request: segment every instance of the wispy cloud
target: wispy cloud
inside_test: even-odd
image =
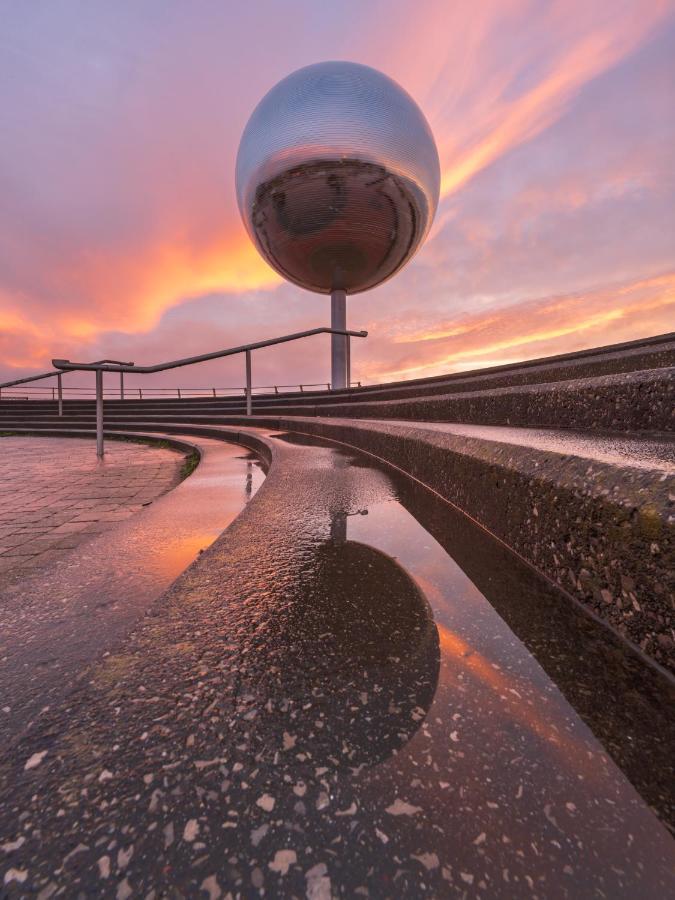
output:
[[[570,295],[539,298],[494,311],[464,316],[460,323],[452,321],[407,334],[397,334],[392,343],[407,347],[405,353],[389,364],[371,366],[369,376],[373,381],[438,374],[504,362],[562,352],[567,348],[567,339],[574,334],[576,349],[629,339],[636,333],[659,333],[669,331],[675,318],[675,271],[654,277]]]
[[[570,34],[571,7],[569,3],[552,4],[545,25],[552,29],[561,27],[560,44],[551,49],[549,61],[541,73],[514,95],[513,87],[532,62],[526,55],[506,66],[487,84],[466,121],[455,124],[454,136],[440,133],[444,147],[441,191],[444,196],[454,192],[478,172],[515,147],[539,134],[559,118],[582,87],[620,61],[642,44],[668,12],[670,4],[663,2],[643,3],[638,17],[635,8],[618,6],[611,17],[599,16],[590,22],[582,16],[575,33]]]

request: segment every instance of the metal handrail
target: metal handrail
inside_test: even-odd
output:
[[[0,384],[0,389],[11,387],[17,385],[48,378],[58,376],[63,373],[59,367],[54,370],[49,372],[22,378]],[[120,361],[107,359],[94,362],[88,365],[97,366],[104,364],[115,364],[120,366],[133,365],[133,362],[128,363]]]
[[[171,395],[181,398],[202,398],[229,399],[245,393],[246,388],[241,386],[232,387],[155,387],[142,389],[138,388],[127,388],[128,393],[136,394],[141,391],[142,397],[154,397],[162,399]],[[256,391],[279,395],[280,390],[294,389],[302,393],[308,389],[331,391],[331,384],[324,382],[318,383],[303,383],[275,385],[253,385],[252,390],[255,396]],[[70,395],[85,395],[72,398],[85,400],[95,395],[95,389],[77,386],[68,387],[63,386],[64,401]],[[44,395],[55,401],[57,387],[41,387],[27,386],[25,390],[41,393],[37,399]],[[104,398],[126,399],[120,390],[103,388]],[[8,392],[7,399],[30,399],[28,395],[20,397]],[[362,381],[350,382],[350,387],[362,387]],[[121,380],[124,373],[120,373]],[[15,389],[9,387],[10,392]]]
[[[52,364],[58,369],[64,370],[126,372],[149,374],[198,363],[241,353],[248,353],[256,349],[296,340],[324,333],[358,337],[367,337],[368,332],[327,328],[318,328],[310,330],[286,335],[278,338],[242,345],[237,347],[192,357],[175,360],[150,366],[138,366],[123,363],[113,366],[104,364],[111,361],[105,361],[87,364],[83,363],[73,363],[68,360],[53,359]]]
[[[52,363],[57,370],[72,371],[94,371],[96,376],[96,430],[97,456],[102,457],[104,453],[103,432],[103,372],[135,373],[146,374],[154,373],[238,354],[244,353],[246,362],[246,416],[252,415],[252,381],[251,352],[255,350],[320,334],[342,335],[347,339],[346,358],[350,359],[349,342],[351,337],[367,337],[368,332],[328,328],[313,329],[210,353],[171,361],[150,366],[136,366],[132,363],[122,363],[105,360],[93,363],[74,363],[68,360],[53,359]],[[349,383],[349,373],[346,381]]]
[[[3,388],[8,388],[13,386],[57,376],[58,405],[58,415],[63,416],[63,395],[62,378],[63,372],[58,368],[53,371],[32,376],[29,376],[0,384],[0,396]],[[104,359],[92,363],[94,366],[113,363],[122,366],[129,365],[133,365],[133,362],[127,363],[109,359]],[[120,378],[120,388],[122,400],[124,398],[124,389],[123,376],[121,373]]]

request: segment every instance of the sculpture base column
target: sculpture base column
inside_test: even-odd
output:
[[[332,334],[331,339],[331,386],[333,390],[349,387],[350,377],[349,338],[345,335]],[[331,293],[331,328],[335,329],[346,330],[346,292],[342,290],[336,290]]]

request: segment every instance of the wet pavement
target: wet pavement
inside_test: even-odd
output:
[[[9,745],[34,725],[45,710],[67,697],[90,663],[115,646],[176,577],[222,532],[256,491],[265,477],[257,461],[243,447],[205,438],[191,439],[202,455],[196,471],[172,491],[130,514],[131,506],[121,521],[107,523],[103,533],[79,540],[55,557],[49,556],[27,574],[22,570],[7,573],[0,589],[0,744]],[[119,461],[131,458],[136,462],[154,447],[108,441],[103,465],[90,458],[96,449],[92,440],[40,438],[38,445],[54,440],[71,445],[78,470],[87,470],[88,492],[107,497],[113,490],[133,490]],[[183,457],[170,452],[168,462],[181,461]],[[153,480],[143,490],[152,492]],[[136,467],[143,473],[147,469],[142,463]],[[178,467],[170,466],[176,476]]]
[[[675,843],[643,797],[666,819],[671,799],[673,692],[606,632],[480,529],[427,492],[372,466],[365,457],[283,436],[268,438],[273,464],[255,500],[170,589],[122,646],[94,665],[62,706],[54,706],[5,754],[1,766],[0,847],[6,852],[2,874],[8,896],[194,897],[303,896],[629,897],[670,895],[674,889]]]
[[[599,617],[658,664],[675,674],[675,598],[671,561],[675,552],[672,511],[674,495],[667,454],[674,445],[665,438],[655,441],[662,454],[659,465],[651,466],[639,447],[622,465],[602,462],[592,456],[597,444],[590,434],[566,433],[569,450],[578,445],[584,456],[548,450],[543,442],[547,432],[539,432],[542,447],[527,446],[532,430],[486,428],[484,432],[501,438],[496,440],[451,433],[454,426],[431,428],[428,424],[328,418],[255,419],[261,425],[304,432],[345,443],[413,476],[467,513],[568,594],[595,616]],[[618,446],[627,447],[617,435],[613,438]],[[557,442],[560,434],[554,431],[552,441]]]
[[[179,483],[183,456],[171,449],[137,443],[109,442],[104,459],[98,461],[92,440],[74,438],[5,436],[0,439],[0,494],[2,501],[0,512],[0,582],[6,572],[25,576],[28,571],[57,561],[82,542],[111,528],[115,522],[122,521]]]

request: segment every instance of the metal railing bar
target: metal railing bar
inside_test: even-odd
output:
[[[243,345],[236,347],[197,356],[175,360],[150,366],[136,366],[123,363],[110,366],[104,362],[96,363],[74,363],[68,360],[60,359],[53,359],[52,364],[59,370],[130,372],[148,374],[185,366],[233,355],[320,334],[337,334],[352,337],[367,337],[368,331],[359,331],[324,328],[318,328],[288,335],[277,338]]]
[[[246,388],[238,387],[156,387],[143,389],[146,395],[174,395],[180,390],[182,399],[191,396],[220,398],[228,392],[230,395],[242,393]],[[297,383],[278,385],[254,385],[252,389],[256,392],[266,391],[278,394],[281,389],[298,389],[302,386]],[[86,395],[84,399],[95,396],[95,390],[89,387],[69,386],[63,385],[63,392],[64,397],[75,394],[82,394]],[[42,392],[42,396],[50,398],[58,388],[26,386],[22,390]],[[318,383],[303,383],[302,388],[319,388],[324,391],[330,390],[330,384],[320,382]],[[120,390],[113,388],[104,388],[104,396],[114,398],[120,397]],[[352,382],[351,387],[362,387],[362,382]],[[11,387],[6,394],[8,398],[12,398]],[[138,388],[131,388],[125,390],[137,392]],[[26,399],[30,398],[26,395],[21,395]],[[124,373],[120,372],[120,378]]]
[[[18,385],[51,377],[57,376],[60,370],[56,369],[53,371],[37,375],[29,376],[0,384],[0,389],[12,387]]]
[[[13,386],[56,376],[62,373],[62,369],[58,367],[52,371],[36,375],[29,376],[0,384],[0,389],[8,388]],[[93,362],[89,366],[97,367],[106,364],[113,364],[121,366],[132,365],[134,364],[120,361],[106,359]],[[113,371],[119,371],[118,368]]]
[[[320,334],[343,335],[346,339],[346,353],[349,360],[350,337],[367,337],[368,332],[364,330],[360,331],[322,327],[295,333],[196,356],[174,360],[149,366],[137,366],[133,363],[107,359],[89,363],[78,363],[63,359],[53,359],[52,363],[55,367],[55,371],[19,379],[0,385],[0,389],[47,378],[57,375],[58,381],[58,413],[60,417],[63,411],[62,373],[69,371],[94,371],[96,388],[96,453],[100,460],[104,457],[104,405],[103,372],[116,372],[120,374],[120,389],[119,394],[121,401],[125,398],[123,374],[128,373],[150,374],[244,353],[246,385],[244,389],[247,416],[252,415],[253,388],[252,383],[252,351]],[[178,399],[181,399],[181,389],[176,387]],[[139,400],[143,398],[142,389],[138,388]],[[303,394],[305,385],[299,384],[299,390]],[[274,386],[275,394],[278,394],[278,386]],[[352,384],[347,377],[347,386]],[[213,397],[217,392],[213,387]],[[54,400],[54,389],[51,393]]]
[[[55,390],[53,386],[51,389],[51,396],[52,400],[57,399],[58,416],[63,417],[63,387],[62,383],[63,371],[57,369],[55,371],[12,381],[0,385],[0,397],[3,388],[56,376],[57,378],[57,398],[55,395]],[[133,362],[127,363],[118,360],[104,359],[95,362],[93,365],[100,367],[102,364],[133,365]],[[123,381],[123,375],[120,373],[120,390],[122,399],[124,398]],[[99,385],[97,379],[97,404],[99,395]],[[103,451],[101,442],[101,452],[97,455],[102,455]],[[98,452],[98,438],[97,440],[97,454]],[[102,389],[101,391],[101,403],[102,401]]]

